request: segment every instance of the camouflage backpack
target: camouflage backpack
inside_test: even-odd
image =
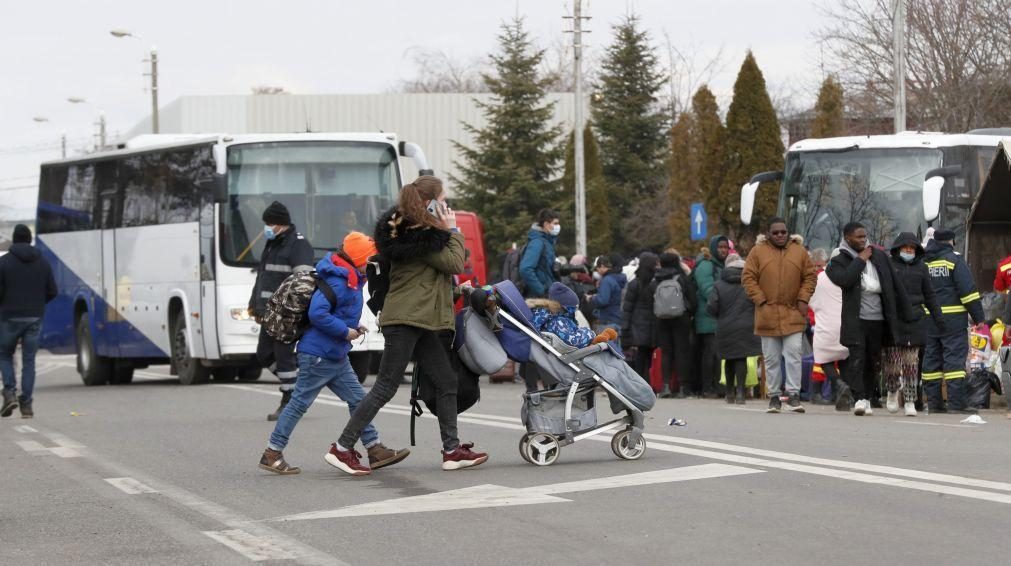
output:
[[[296,342],[309,327],[308,308],[314,292],[319,289],[330,303],[332,309],[336,304],[336,296],[330,285],[321,280],[315,271],[293,273],[284,280],[268,301],[262,323],[267,334],[277,341],[287,344]]]

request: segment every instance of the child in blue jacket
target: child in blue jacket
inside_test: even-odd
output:
[[[333,303],[318,289],[313,293],[307,312],[310,325],[299,341],[297,347],[299,372],[292,398],[280,415],[259,464],[260,468],[283,475],[300,473],[300,469],[289,465],[284,459],[282,453],[294,428],[325,386],[347,404],[351,414],[366,395],[351,365],[348,357],[353,341],[367,331],[360,323],[363,304],[362,287],[365,282],[364,270],[369,258],[377,254],[373,240],[361,232],[351,232],[345,238],[341,249],[321,259],[315,267],[320,283],[330,286],[337,301]],[[387,448],[380,442],[378,432],[370,423],[364,430],[361,439],[368,453],[371,468],[375,469],[394,464],[404,459],[409,453],[408,449],[394,450]],[[329,451],[323,458],[330,464]]]
[[[579,305],[578,295],[563,283],[556,282],[551,284],[548,291],[548,299],[530,299],[526,301],[533,314],[532,323],[538,331],[556,335],[565,343],[576,348],[582,348],[598,342],[612,340],[616,338],[614,331],[604,334],[598,340],[598,335],[589,328],[579,327],[575,315]]]

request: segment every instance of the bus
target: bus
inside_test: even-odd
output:
[[[761,183],[779,183],[778,215],[785,219],[789,230],[804,237],[806,247],[831,250],[839,245],[844,224],[856,220],[867,227],[869,242],[889,246],[899,232],[914,232],[921,240],[929,226],[954,230],[957,245],[964,249],[968,213],[994,159],[998,142],[1011,130],[988,129],[959,134],[904,132],[899,134],[801,140],[792,145],[786,155],[784,169],[756,174],[742,187],[740,217],[744,224],[751,224],[755,197]]]
[[[262,372],[254,357],[260,328],[246,310],[264,242],[261,213],[275,199],[287,205],[297,230],[313,244],[319,259],[353,229],[371,233],[378,215],[393,204],[402,184],[400,158],[411,158],[421,174],[432,174],[421,147],[386,133],[302,133],[292,134],[206,135],[143,135],[129,141],[121,149],[41,164],[36,226],[38,247],[53,268],[60,294],[46,309],[39,345],[57,354],[76,354],[78,370],[85,385],[131,382],[135,369],[165,363],[182,383],[195,384],[213,378],[255,380]],[[371,332],[355,343],[350,359],[361,376],[377,365],[384,341],[379,332]],[[376,331],[375,319],[366,308],[362,323]]]

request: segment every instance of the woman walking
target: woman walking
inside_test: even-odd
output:
[[[648,374],[653,352],[656,317],[653,311],[653,294],[651,290],[651,284],[659,266],[657,255],[644,251],[639,257],[639,263],[633,280],[627,284],[622,307],[622,323],[621,338],[622,346],[634,348],[635,352],[633,368],[642,377],[648,381]]]
[[[365,427],[396,393],[407,366],[412,359],[428,369],[435,383],[439,424],[443,447],[443,470],[455,470],[479,465],[488,459],[487,454],[472,451],[473,444],[460,444],[457,428],[457,379],[438,333],[454,329],[452,276],[463,271],[465,255],[463,237],[457,228],[455,214],[445,203],[446,194],[441,181],[435,177],[426,175],[403,187],[396,207],[380,217],[375,230],[375,241],[380,254],[391,263],[389,288],[378,321],[385,338],[385,347],[375,385],[354,412],[340,437],[325,457],[328,463],[352,475],[366,475],[372,471],[360,462],[360,456],[352,449]]]

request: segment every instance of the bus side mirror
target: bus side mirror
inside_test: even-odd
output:
[[[922,199],[924,219],[927,223],[931,223],[938,218],[940,210],[942,188],[945,182],[946,178],[960,175],[962,171],[961,165],[950,166],[933,169],[926,173],[922,191]]]
[[[434,172],[430,165],[424,152],[420,146],[414,143],[402,141],[399,144],[399,153],[401,156],[411,158],[414,162],[419,172],[419,175],[433,175]]]
[[[195,184],[202,192],[206,192],[210,194],[211,198],[214,203],[226,203],[228,200],[227,177],[223,175],[216,174],[200,179]]]
[[[783,171],[770,171],[757,174],[752,177],[749,182],[742,186],[741,193],[740,218],[745,225],[751,225],[754,208],[755,195],[760,184],[766,182],[780,181],[783,177]]]

